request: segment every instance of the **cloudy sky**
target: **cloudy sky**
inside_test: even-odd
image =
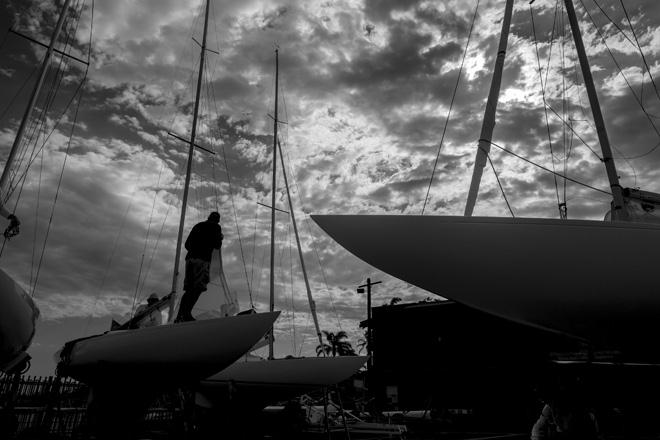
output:
[[[243,0],[214,2],[211,9],[208,61],[202,97],[198,143],[217,154],[196,150],[186,230],[217,208],[222,213],[224,265],[230,285],[245,308],[267,309],[270,212],[257,203],[270,204],[275,47],[280,50],[280,130],[307,265],[323,330],[347,330],[354,344],[361,335],[356,324],[365,317],[365,298],[354,291],[367,277],[384,282],[375,289],[375,306],[396,297],[415,302],[431,295],[377,271],[341,249],[307,218],[314,213],[380,213],[418,215],[422,211],[475,12],[476,1],[331,0],[306,2]],[[21,234],[4,245],[0,265],[33,293],[42,313],[33,347],[33,374],[52,374],[52,355],[65,341],[107,329],[111,319],[125,320],[133,305],[154,291],[164,295],[170,290],[187,146],[167,134],[168,130],[188,138],[203,21],[200,0],[96,1],[92,15],[91,0],[71,2],[81,10],[79,23],[69,20],[59,45],[82,59],[91,58],[86,84],[78,90],[86,67],[76,61],[54,59],[53,68],[39,103],[38,120],[13,183],[9,205],[22,220]],[[542,166],[601,189],[608,186],[562,2],[538,0],[533,5],[534,29],[527,0],[516,2],[493,141]],[[660,192],[658,175],[660,98],[649,78],[660,76],[660,5],[657,1],[583,0],[575,3],[623,186]],[[504,1],[480,1],[424,215],[462,215],[498,42]],[[44,0],[5,0],[0,7],[0,118],[0,157],[7,157],[44,49],[6,31],[9,27],[46,43],[56,21],[58,5]],[[609,196],[558,178],[495,148],[490,156],[516,217],[558,217],[557,200],[566,201],[570,218],[600,219],[609,208]],[[289,216],[277,213],[276,307],[285,311],[277,324],[279,354],[313,354],[315,345]],[[510,216],[491,167],[486,168],[474,215]],[[281,174],[278,178],[277,207],[288,211]],[[550,141],[541,91],[546,94]],[[200,309],[213,307],[213,298],[205,298]],[[542,76],[538,70],[535,41],[538,47]]]

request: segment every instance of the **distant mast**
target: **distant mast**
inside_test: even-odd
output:
[[[298,230],[288,182],[285,167],[281,145],[278,139],[279,149],[283,175],[293,226],[295,236],[305,284],[309,305],[313,320],[314,325],[320,345],[323,346],[323,341],[316,310],[316,305],[312,295],[302,251]]]
[[[206,48],[208,24],[210,0],[206,1],[205,18],[200,60],[200,65],[197,84],[192,126],[187,163],[186,174],[180,219],[175,256],[173,277],[168,321],[172,322],[174,316],[174,312],[176,301],[176,293],[178,280],[181,250],[185,220],[188,195],[191,176],[192,165],[194,150],[200,99],[200,95],[203,77]]]
[[[9,179],[10,171],[15,160],[18,148],[22,141],[28,121],[30,120],[35,106],[46,76],[48,66],[52,58],[53,53],[55,49],[55,44],[61,32],[66,13],[69,8],[71,0],[65,0],[53,33],[47,50],[41,65],[38,77],[16,135],[0,179],[0,214],[6,218],[11,214],[4,206],[4,200],[6,188]]]
[[[480,137],[474,165],[472,178],[464,213],[465,216],[472,216],[478,193],[483,172],[491,146],[492,135],[494,128],[504,62],[505,58],[510,27],[513,5],[513,0],[507,0],[506,3],[499,44],[498,51],[489,94],[484,115]]]
[[[275,246],[275,202],[276,186],[277,150],[278,128],[278,77],[279,73],[278,54],[278,48],[275,51],[275,89],[274,118],[273,164],[272,185],[271,212],[271,236],[270,259],[270,286],[269,309],[272,313],[274,310],[274,268]],[[269,354],[268,359],[274,359],[274,325],[271,329],[269,337]]]
[[[629,215],[625,208],[622,188],[620,184],[609,141],[597,94],[586,53],[572,0],[565,0],[566,9],[580,63],[582,73],[587,91],[594,120],[603,156],[603,162],[604,162],[613,198],[612,220],[629,220]]]

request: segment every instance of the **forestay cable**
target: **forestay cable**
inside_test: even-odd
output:
[[[480,0],[477,0],[476,6],[474,12],[461,62],[452,96],[440,141],[437,152],[431,176],[422,208],[421,215],[423,215],[429,199],[430,190],[432,186],[433,179],[436,171],[445,136],[459,85],[461,76],[469,46],[470,41],[474,25],[477,17]]]

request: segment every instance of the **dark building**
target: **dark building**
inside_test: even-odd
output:
[[[381,408],[407,410],[425,410],[435,418],[447,420],[449,424],[464,424],[473,429],[489,429],[513,432],[527,432],[540,413],[544,400],[550,398],[562,384],[569,382],[579,385],[595,406],[599,407],[608,431],[621,432],[621,425],[634,423],[641,428],[638,418],[646,418],[645,414],[660,410],[658,403],[650,403],[660,391],[660,369],[657,364],[634,365],[617,362],[618,353],[610,351],[593,352],[584,342],[555,333],[502,319],[451,301],[427,301],[418,303],[391,305],[372,308],[372,346],[373,361],[370,375],[371,391]],[[623,418],[623,408],[627,408],[628,420]]]

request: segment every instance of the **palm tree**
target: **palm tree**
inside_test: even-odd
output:
[[[392,297],[388,305],[393,306],[391,305],[395,305],[402,301],[403,300],[399,297]]]
[[[316,349],[317,357],[324,353],[327,355],[338,356],[351,356],[356,354],[350,342],[345,340],[348,336],[345,331],[340,331],[336,333],[326,331],[322,331],[328,343],[324,343],[317,346]]]

